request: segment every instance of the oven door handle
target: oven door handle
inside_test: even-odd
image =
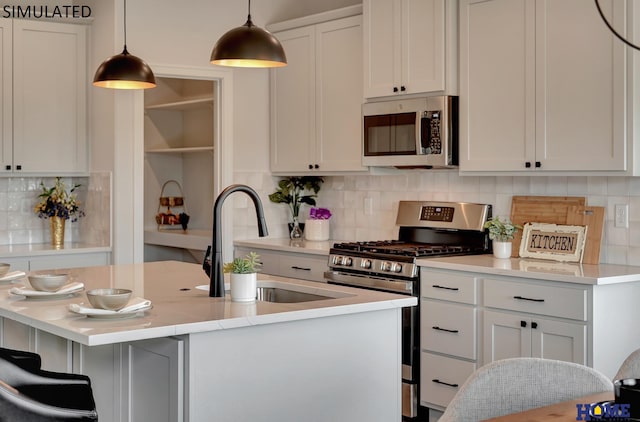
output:
[[[355,287],[361,287],[397,293],[408,295],[412,295],[412,281],[408,281],[364,275],[348,274],[335,271],[327,271],[323,273],[325,279],[330,284],[337,284]]]

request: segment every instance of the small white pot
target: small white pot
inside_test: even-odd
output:
[[[494,257],[499,258],[510,258],[512,251],[512,243],[509,241],[504,242],[502,241],[498,241],[494,239],[492,242],[493,252]]]
[[[240,274],[234,273],[230,273],[230,288],[231,300],[235,302],[252,302],[256,300],[257,292],[257,273]]]
[[[327,241],[330,237],[330,220],[326,219],[308,219],[305,223],[305,227],[304,234],[306,240],[315,241]]]

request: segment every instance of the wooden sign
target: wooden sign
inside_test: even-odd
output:
[[[523,229],[522,241],[520,245],[519,256],[524,257],[545,259],[563,262],[582,262],[586,237],[587,227],[583,226],[578,226],[538,223],[526,223]]]

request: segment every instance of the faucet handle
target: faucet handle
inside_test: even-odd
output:
[[[207,248],[204,258],[203,262],[202,267],[206,274],[210,277],[211,275],[211,246],[210,244]]]

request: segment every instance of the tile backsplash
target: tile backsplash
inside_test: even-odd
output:
[[[511,196],[519,195],[585,196],[588,205],[606,207],[606,213],[600,262],[608,263],[636,265],[640,264],[640,178],[627,177],[537,176],[533,177],[521,176],[460,176],[456,170],[434,170],[430,171],[390,171],[386,174],[374,175],[327,176],[317,199],[318,206],[329,208],[333,214],[331,221],[331,239],[350,240],[377,240],[398,238],[395,223],[398,200],[432,200],[473,202],[493,204],[493,215],[510,216]],[[288,208],[283,204],[274,204],[269,201],[268,195],[274,191],[279,178],[266,173],[243,173],[235,173],[235,182],[249,184],[259,193],[263,203],[271,237],[287,237]],[[254,207],[247,199],[239,196],[234,202],[234,231],[236,239],[257,238]],[[614,227],[614,209],[616,204],[627,204],[629,208],[629,228]],[[305,220],[309,209],[305,206],[301,212],[301,220]]]
[[[42,192],[41,181],[47,187],[53,186],[56,177],[12,177],[8,178],[0,178],[0,245],[10,245],[36,243],[48,243],[50,239],[49,220],[38,218],[34,211],[34,207],[39,202],[38,195]],[[65,235],[65,242],[80,242],[95,246],[110,246],[110,236],[111,178],[110,173],[93,173],[87,177],[64,177],[63,181],[68,189],[75,184],[81,185],[76,191],[86,215],[75,222],[66,224]]]

